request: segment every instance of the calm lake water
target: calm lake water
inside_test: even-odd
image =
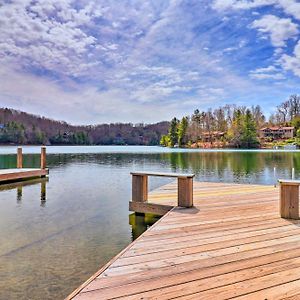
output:
[[[140,217],[136,219],[127,211],[131,193],[131,179],[129,173],[133,170],[145,170],[181,172],[192,172],[196,174],[196,180],[206,181],[269,184],[274,184],[275,178],[291,178],[292,168],[295,168],[295,177],[300,178],[300,152],[258,151],[207,151],[175,149],[171,150],[158,147],[114,147],[110,146],[88,147],[47,147],[47,163],[50,170],[49,180],[11,185],[1,189],[0,194],[0,299],[62,299],[78,286],[141,233],[156,220],[149,216],[146,220]],[[16,166],[16,147],[0,147],[0,168],[11,168]],[[39,167],[39,147],[24,147],[24,167]],[[168,179],[150,178],[150,190],[168,182]]]

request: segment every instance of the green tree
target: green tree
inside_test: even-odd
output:
[[[188,125],[188,119],[187,117],[183,117],[178,126],[178,133],[177,131],[178,137],[178,146],[181,147],[186,143],[186,136]]]
[[[178,141],[178,120],[175,116],[171,121],[169,131],[169,137],[170,141],[169,145],[170,147],[174,147],[174,146]]]
[[[258,147],[259,143],[257,136],[257,130],[255,121],[251,112],[248,108],[245,113],[244,119],[243,122],[241,140],[241,146],[244,148],[254,148]]]
[[[162,135],[160,142],[160,145],[166,147],[168,147],[170,143],[170,140],[169,135]]]
[[[0,130],[0,142],[5,143],[9,143],[22,144],[26,142],[25,129],[24,125],[21,123],[16,122],[12,121],[5,124],[4,128]]]
[[[227,138],[232,145],[232,146],[237,147],[241,147],[241,138],[243,131],[243,125],[244,117],[241,110],[239,109],[235,109],[233,113],[232,124],[231,128],[228,130],[227,134]]]
[[[293,118],[291,124],[291,125],[295,127],[295,131],[297,131],[300,127],[300,116],[297,116]]]

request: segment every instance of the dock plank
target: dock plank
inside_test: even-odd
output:
[[[67,299],[83,300],[90,299],[219,299],[300,299],[300,220],[287,220],[279,217],[279,192],[277,187],[257,185],[194,182],[194,208],[174,207],[135,241],[73,293]],[[172,182],[150,193],[148,202],[175,206],[177,201],[176,184]]]
[[[49,170],[48,169],[28,168],[15,168],[13,169],[0,169],[0,184],[2,184],[11,181],[19,181],[27,179],[43,177],[47,176],[49,174]]]

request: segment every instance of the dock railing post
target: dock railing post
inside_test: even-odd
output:
[[[193,205],[193,178],[191,177],[182,178],[178,177],[178,206],[183,207],[192,207]]]
[[[132,175],[132,201],[135,202],[147,202],[148,198],[148,176],[146,175]]]
[[[291,219],[299,219],[299,186],[300,182],[287,181],[283,181],[279,180],[280,188],[280,215],[282,218]]]
[[[22,149],[23,148],[19,147],[17,149],[17,168],[22,168],[23,166],[23,160]]]
[[[41,148],[41,169],[46,169],[46,148],[47,147],[43,146]]]

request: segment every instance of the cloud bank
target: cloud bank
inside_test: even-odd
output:
[[[148,1],[96,1],[48,0],[40,1],[20,0],[0,1],[0,101],[2,106],[7,106],[72,122],[88,124],[106,122],[153,122],[190,113],[196,108],[200,109],[227,103],[254,104],[259,103],[270,108],[270,102],[280,102],[291,93],[299,92],[300,66],[300,47],[299,36],[300,4],[292,0],[267,0],[239,1],[235,0],[197,1],[164,0]]]

